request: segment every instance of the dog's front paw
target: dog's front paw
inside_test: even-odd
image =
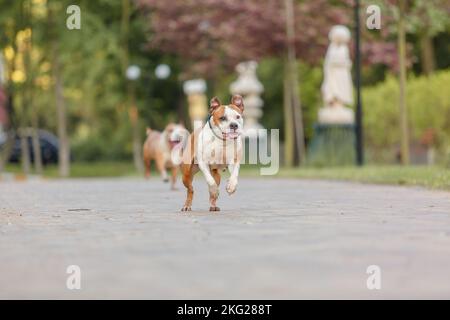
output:
[[[183,212],[191,211],[192,210],[190,206],[182,206],[184,207],[180,210]]]
[[[234,178],[230,178],[226,187],[226,190],[229,195],[233,194],[236,190],[237,186],[237,179]]]
[[[219,189],[217,184],[215,183],[210,185],[209,186],[209,192],[211,197],[216,198],[218,197],[219,193]]]

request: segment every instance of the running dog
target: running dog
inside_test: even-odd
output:
[[[163,132],[161,132],[147,128],[147,137],[143,147],[143,155],[145,167],[145,175],[148,179],[150,175],[151,161],[155,159],[157,170],[159,171],[164,182],[168,182],[169,180],[167,169],[171,169],[171,189],[174,190],[176,182],[178,167],[178,165],[174,164],[171,156],[174,149],[186,143],[189,133],[182,124],[169,123],[165,128]]]
[[[218,188],[221,180],[220,171],[224,171],[227,167],[231,175],[225,188],[229,195],[233,194],[236,190],[242,154],[243,113],[244,109],[243,98],[239,95],[234,95],[231,100],[231,104],[222,105],[218,98],[214,97],[210,103],[208,122],[201,128],[195,131],[191,134],[183,151],[181,167],[183,184],[187,189],[187,195],[185,203],[181,210],[184,211],[191,211],[193,195],[193,177],[198,171],[202,171],[209,188],[210,211],[221,211],[216,205],[219,193]]]

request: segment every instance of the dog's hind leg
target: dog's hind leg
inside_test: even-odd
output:
[[[147,179],[150,178],[151,170],[151,161],[150,159],[146,159],[144,160],[145,168],[145,176]]]
[[[182,179],[183,183],[187,190],[187,194],[185,203],[181,211],[191,211],[191,209],[193,197],[194,192],[192,183],[193,179],[193,173],[190,165],[182,165],[181,169],[183,175]]]
[[[158,155],[155,160],[158,171],[159,171],[164,182],[168,182],[169,180],[167,172],[165,166],[164,159],[162,155]]]
[[[177,166],[173,166],[171,169],[171,190],[175,190],[177,189],[175,185],[176,185],[176,182],[178,170]]]
[[[216,202],[218,198],[218,192],[216,193],[211,193],[210,191],[210,211],[220,211],[220,208],[216,206]],[[218,169],[214,169],[210,171],[215,181],[217,186],[221,185],[220,184],[221,177]]]

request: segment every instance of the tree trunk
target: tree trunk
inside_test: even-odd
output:
[[[122,6],[121,29],[121,41],[122,53],[121,55],[122,73],[124,77],[126,75],[126,71],[129,65],[128,39],[129,32],[130,6],[130,0],[122,0]]]
[[[54,84],[55,100],[57,115],[57,127],[59,143],[58,158],[58,169],[60,177],[68,177],[70,174],[70,150],[67,129],[66,106],[63,94],[63,80],[61,74],[59,55],[58,40],[56,34],[52,38],[52,51],[51,60],[53,78]],[[49,12],[50,28],[57,28],[53,20],[53,16],[54,12],[49,5]]]
[[[20,140],[20,147],[21,161],[23,173],[26,176],[30,174],[31,168],[30,153],[28,139],[28,118],[29,102],[27,97],[28,91],[27,93],[27,88],[23,88],[21,92],[22,100],[21,102],[22,106],[22,110],[20,122],[19,134]]]
[[[129,83],[128,88],[129,117],[131,122],[133,139],[133,156],[134,164],[136,169],[139,173],[143,174],[144,170],[143,161],[141,152],[142,146],[140,135],[141,132],[139,124],[138,111],[136,104],[134,83]]]
[[[424,74],[429,75],[435,70],[435,60],[434,47],[432,39],[426,31],[420,35],[420,40],[421,60],[422,70]]]
[[[32,143],[33,151],[34,159],[33,157],[34,162],[34,166],[36,174],[41,175],[42,175],[43,171],[42,158],[40,142],[39,137],[38,121],[37,116],[34,112],[32,118]]]
[[[305,163],[305,153],[304,132],[302,111],[301,107],[300,98],[298,78],[298,69],[296,61],[295,59],[290,65],[291,76],[292,104],[294,124],[294,128],[296,145],[296,153],[295,164],[302,165]]]
[[[21,152],[21,162],[23,174],[26,176],[30,174],[31,168],[30,156],[27,131],[26,128],[23,127],[19,129],[20,142]]]
[[[4,71],[5,73],[5,81],[4,88],[6,96],[6,108],[7,118],[6,125],[3,130],[6,132],[7,136],[6,142],[0,150],[0,175],[3,173],[5,166],[9,161],[15,141],[17,130],[17,124],[14,113],[14,95],[12,81],[11,77],[14,72],[16,68],[14,61],[8,60],[9,61],[4,60],[5,65],[6,67]],[[11,36],[10,40],[10,44],[14,51],[17,52],[17,42],[15,41],[19,28],[20,27],[16,24],[19,19],[15,19],[15,22],[12,28]]]
[[[31,110],[31,124],[32,128],[31,131],[34,166],[36,174],[41,175],[43,170],[42,169],[42,162],[40,144],[38,129],[39,124],[38,117],[38,111],[33,103],[34,64],[31,58],[31,54],[33,47],[33,34],[32,32],[25,55],[25,67],[27,76],[26,85],[26,92],[28,109]],[[27,12],[28,23],[28,27],[33,31],[33,19],[32,15],[33,11],[32,9],[33,3],[32,1],[28,1]]]
[[[293,131],[294,133],[293,124],[293,119],[291,115],[292,108],[292,104],[289,83],[289,71],[288,73],[289,66],[286,60],[284,63],[284,80],[283,84],[284,88],[284,99],[283,97],[284,113],[284,164],[289,167],[293,166],[294,162],[294,140]]]
[[[63,94],[63,86],[59,67],[58,54],[56,50],[54,53],[55,54],[53,66],[53,73],[55,84],[55,92],[57,115],[58,127],[59,149],[58,157],[59,171],[59,175],[62,177],[68,177],[70,174],[70,154],[69,141],[67,133],[67,128],[66,109],[65,100]]]
[[[295,32],[294,9],[293,0],[285,0],[286,22],[287,44],[287,62],[288,66],[287,70],[288,76],[288,86],[289,96],[288,98],[291,109],[290,116],[293,117],[293,127],[296,147],[294,161],[304,165],[305,159],[305,154],[304,133],[302,112],[300,98],[298,76],[298,68],[296,58],[296,54],[294,41],[295,37]]]
[[[22,97],[21,102],[20,126],[19,130],[20,144],[21,162],[23,173],[26,176],[30,174],[31,168],[31,158],[29,146],[29,131],[28,129],[29,125],[30,99],[30,95],[29,95],[31,87],[30,76],[30,71],[31,59],[30,55],[31,43],[31,38],[27,37],[24,37],[23,42],[23,65],[26,76],[26,80],[22,89],[19,93]],[[21,2],[23,28],[30,28],[30,15],[31,11],[25,2]]]
[[[30,174],[31,168],[31,161],[29,145],[28,136],[29,136],[28,123],[28,113],[30,105],[29,106],[28,91],[28,86],[26,85],[20,92],[22,99],[21,103],[22,105],[20,119],[19,138],[20,136],[20,146],[21,162],[23,173],[26,176]]]
[[[135,85],[128,80],[127,87],[127,101],[130,120],[132,131],[133,159],[136,170],[140,173],[144,173],[144,169],[141,151],[142,147],[140,135],[141,133],[139,125],[139,116],[138,109],[136,104]],[[130,0],[122,0],[121,40],[122,44],[122,70],[124,77],[129,64],[129,55],[128,42],[131,6]]]
[[[399,0],[399,7],[398,34],[398,43],[399,65],[399,107],[400,117],[401,139],[401,162],[404,166],[409,164],[409,139],[408,118],[406,96],[406,48],[405,25],[405,18],[406,4],[405,0]]]
[[[0,157],[0,177],[4,170],[5,166],[8,162],[10,158],[13,146],[15,142],[15,133],[13,130],[9,130],[5,132],[7,132],[7,136],[6,141],[3,146],[1,150]]]
[[[3,146],[0,150],[0,174],[2,174],[4,170],[6,163],[9,161],[13,147],[15,143],[16,132],[15,131],[15,120],[13,114],[14,107],[13,104],[14,99],[13,98],[11,86],[10,86],[5,89],[6,93],[6,109],[7,117],[6,126],[3,128],[7,135],[6,141]]]

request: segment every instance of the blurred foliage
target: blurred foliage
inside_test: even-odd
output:
[[[66,25],[66,7],[74,3],[70,0],[0,0],[0,49],[7,59],[8,68],[24,73],[23,54],[18,50],[20,33],[30,27],[32,31],[31,67],[25,75],[33,83],[31,105],[23,105],[23,94],[26,83],[18,77],[7,85],[14,97],[16,118],[26,122],[31,112],[38,113],[39,127],[56,132],[56,118],[54,84],[52,76],[50,38],[57,35],[65,96],[68,111],[70,140],[74,159],[82,161],[130,159],[132,153],[131,130],[126,103],[126,80],[121,67],[121,29],[122,1],[96,0],[80,0],[75,3],[81,7],[81,30],[67,30]],[[201,1],[230,10],[246,10],[253,14],[253,20],[241,14],[227,16],[227,23],[221,25],[221,19],[205,15],[212,20],[202,29],[193,31],[199,38],[205,50],[187,37],[189,30],[170,35],[179,42],[165,45],[172,46],[177,45],[177,50],[166,50],[154,44],[168,38],[164,35],[172,27],[178,30],[185,24],[201,22],[206,13],[200,10],[194,15],[187,9],[199,7],[195,2],[189,1],[136,0],[132,2],[131,22],[128,43],[131,63],[139,65],[142,71],[141,77],[135,82],[142,135],[145,136],[145,125],[161,130],[169,120],[187,122],[186,102],[181,86],[194,57],[203,60],[217,62],[214,66],[226,65],[227,68],[214,67],[214,73],[198,74],[208,79],[208,96],[217,95],[224,101],[229,100],[229,84],[238,76],[231,71],[234,63],[244,57],[259,58],[258,75],[265,88],[262,124],[267,128],[279,128],[283,138],[283,91],[284,23],[282,15],[262,7],[262,1]],[[376,85],[364,89],[366,145],[378,152],[395,148],[398,138],[398,84],[389,67],[395,64],[395,12],[382,16],[382,31],[363,29],[363,58],[369,58],[363,69],[363,85]],[[339,20],[351,25],[352,15],[350,1],[298,1],[299,16],[297,20],[300,92],[307,143],[311,139],[318,109],[321,105],[322,59],[327,43],[327,35],[330,25]],[[448,71],[435,73],[428,78],[411,76],[408,83],[408,98],[412,137],[418,142],[429,127],[435,130],[435,145],[442,154],[450,144],[449,130],[450,124],[448,85],[450,78]],[[408,40],[411,44],[411,58],[414,74],[421,75],[419,34],[426,30],[433,39],[437,69],[449,68],[450,62],[448,1],[414,0],[408,26]],[[157,79],[154,74],[155,67],[161,63],[169,64],[172,70],[170,77],[164,80]],[[158,3],[160,12],[172,15],[171,23],[157,17],[157,11],[149,12],[147,4]],[[55,10],[55,27],[51,27],[48,18],[48,5]],[[24,19],[24,6],[32,5],[32,21]],[[362,17],[364,7],[377,1],[362,1]],[[242,44],[254,35],[257,42],[245,42],[245,53]],[[218,35],[233,41],[220,43]],[[336,12],[336,20],[327,20],[328,16]],[[185,16],[176,11],[178,7],[185,10]],[[243,25],[248,26],[246,33],[241,30]],[[215,9],[210,12],[224,16]],[[224,57],[223,52],[229,53],[229,57]],[[262,21],[267,21],[267,25],[260,25]],[[239,29],[240,40],[236,41]]]
[[[67,0],[16,0],[12,6],[10,0],[0,0],[0,48],[4,51],[12,52],[12,58],[7,66],[10,71],[14,69],[26,73],[22,61],[22,53],[17,50],[20,32],[30,26],[32,31],[32,71],[27,74],[33,81],[32,103],[27,106],[22,105],[25,81],[9,80],[9,91],[14,95],[14,110],[16,117],[26,122],[29,112],[38,112],[39,126],[56,133],[55,101],[51,64],[51,37],[57,37],[64,90],[64,95],[68,111],[69,132],[74,160],[122,159],[131,157],[131,131],[126,105],[126,80],[120,65],[122,45],[120,35],[122,7],[122,1],[99,1],[81,0],[77,3],[81,9],[81,30],[70,30],[66,28],[66,8],[74,2]],[[143,138],[145,134],[145,125],[161,130],[169,119],[178,121],[178,115],[182,115],[183,97],[180,84],[177,77],[179,68],[176,58],[170,55],[162,54],[156,50],[149,50],[145,45],[148,34],[146,19],[136,7],[132,6],[129,41],[130,63],[141,67],[141,77],[136,82],[137,103],[140,115],[140,123]],[[172,69],[172,75],[167,79],[159,81],[154,74],[155,67],[161,63],[168,63]],[[31,21],[23,19],[23,11],[30,6],[32,14]],[[48,13],[50,6],[54,11],[54,28],[50,25]]]
[[[432,189],[440,189],[450,191],[450,170],[445,170],[440,166],[414,166],[384,165],[367,165],[363,167],[350,166],[346,167],[312,168],[310,167],[295,169],[281,168],[277,176],[279,177],[292,178],[315,179],[338,180],[356,181],[364,183],[379,184],[405,185],[412,186],[421,186]],[[249,172],[243,171],[241,175],[257,175],[259,171],[254,169]]]
[[[406,22],[407,40],[407,63],[408,67],[413,69],[416,74],[420,74],[427,70],[427,64],[436,65],[437,69],[447,68],[450,64],[450,49],[448,45],[449,41],[450,23],[450,2],[447,0],[407,0]],[[396,45],[398,16],[399,16],[398,0],[362,0],[362,6],[376,5],[380,7],[381,11],[381,30],[370,30],[366,28],[362,28],[361,32],[364,39],[362,42],[362,59],[367,63],[370,69],[374,68],[380,70],[380,66],[387,66],[393,71],[397,70],[398,62],[398,58]],[[364,82],[368,84],[373,83],[372,72],[368,79],[364,78]],[[425,53],[428,49],[430,56],[426,57]]]
[[[448,88],[450,81],[450,71],[441,71],[428,76],[410,76],[407,83],[407,103],[410,122],[410,133],[413,143],[420,144],[430,144],[436,148],[443,157],[450,146],[450,92]],[[364,123],[366,145],[375,151],[394,150],[398,142],[399,130],[398,120],[399,114],[398,110],[399,88],[397,79],[390,74],[385,81],[375,86],[363,89]]]
[[[149,13],[148,25],[154,30],[154,36],[149,39],[149,44],[154,48],[160,49],[164,52],[175,54],[183,57],[184,63],[183,71],[185,76],[195,77],[199,76],[209,78],[220,75],[221,70],[231,71],[236,64],[244,60],[259,60],[270,57],[282,57],[286,52],[286,26],[285,15],[286,5],[284,1],[237,0],[198,0],[194,1],[178,0],[171,0],[169,6],[167,0],[136,0],[139,6]],[[353,0],[330,1],[326,0],[315,0],[313,1],[293,1],[293,7],[294,15],[297,22],[294,27],[295,33],[293,44],[297,49],[297,56],[309,63],[314,63],[320,60],[326,50],[328,43],[328,32],[333,24],[349,24],[351,20],[351,5]]]
[[[136,176],[136,171],[132,162],[128,161],[124,162],[118,161],[98,161],[94,162],[73,162],[71,169],[71,177],[83,178],[96,177],[113,177],[132,176]],[[43,173],[43,176],[47,178],[58,178],[59,176],[57,166],[53,164],[45,166]],[[15,163],[9,163],[6,168],[8,172],[15,174],[18,179],[24,178],[21,173],[22,169],[20,165]]]

